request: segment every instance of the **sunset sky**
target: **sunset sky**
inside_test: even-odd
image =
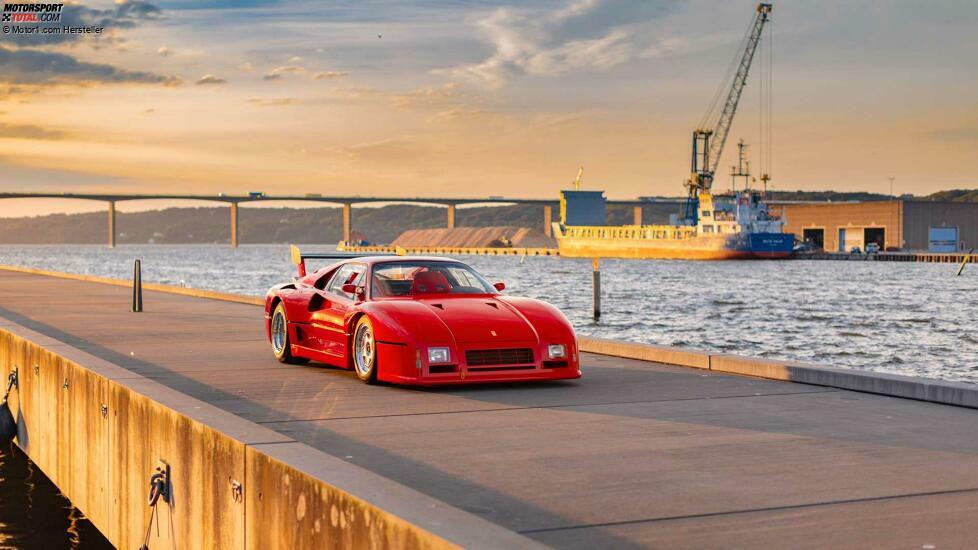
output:
[[[326,194],[554,197],[584,165],[584,184],[613,198],[680,194],[689,168],[689,137],[709,103],[752,16],[755,1],[578,0],[505,3],[473,0],[339,1],[182,0],[133,2],[84,2],[65,7],[66,22],[106,25],[103,36],[0,36],[0,191],[217,193]],[[888,191],[892,175],[897,193],[925,194],[942,189],[978,186],[978,2],[882,2],[793,0],[774,3],[772,33],[774,69],[773,188]],[[758,82],[756,75],[748,84],[730,140],[758,141]],[[0,217],[104,207],[97,203],[0,201]],[[161,203],[140,203],[122,209],[159,208]],[[730,145],[720,166],[733,163]]]

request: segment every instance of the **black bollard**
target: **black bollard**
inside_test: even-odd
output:
[[[143,310],[142,290],[141,281],[141,263],[139,259],[136,259],[134,265],[133,294],[131,312],[142,312]]]
[[[598,258],[594,258],[592,262],[593,274],[593,318],[596,322],[600,319],[601,313],[601,299],[600,276],[600,263]]]

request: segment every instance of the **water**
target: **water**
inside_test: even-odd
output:
[[[589,260],[471,256],[461,257],[493,281],[506,281],[509,293],[544,299],[563,309],[580,333],[656,344],[810,362],[859,369],[978,383],[978,332],[974,324],[978,292],[978,266],[968,266],[961,277],[954,277],[956,264],[808,261],[710,262],[606,260],[602,262],[603,314],[599,324],[591,320],[591,264]],[[286,245],[256,245],[237,248],[203,245],[132,245],[111,249],[101,246],[0,246],[0,264],[130,279],[133,259],[142,259],[144,281],[261,296],[267,288],[294,276]],[[108,543],[21,453],[0,454],[0,547],[108,547]],[[309,246],[308,250],[325,250],[331,247]]]
[[[52,550],[67,549],[109,549],[114,548],[91,523],[59,492],[54,484],[14,445],[0,447],[0,549],[42,548]]]
[[[968,265],[961,277],[955,277],[956,264],[820,261],[737,261],[715,262],[602,260],[603,313],[599,324],[591,320],[591,261],[545,257],[465,256],[461,258],[494,281],[505,281],[508,293],[545,299],[562,309],[581,334],[702,350],[708,350],[974,383],[978,383],[978,332],[974,324],[978,295],[978,266]],[[236,249],[214,245],[131,245],[111,249],[95,245],[5,245],[0,248],[0,263],[119,278],[131,278],[133,258],[142,259],[144,281],[261,296],[271,285],[288,280],[295,274],[285,245],[249,245]],[[331,247],[308,245],[307,250],[325,250]]]

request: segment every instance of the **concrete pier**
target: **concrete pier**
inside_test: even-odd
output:
[[[455,205],[451,204],[447,206],[447,222],[446,227],[450,229],[455,227]]]
[[[552,222],[552,206],[546,205],[548,206],[544,206],[544,234],[548,237],[553,237]]]
[[[349,243],[351,236],[351,231],[352,205],[346,202],[343,206],[343,243]]]
[[[0,376],[17,366],[22,380],[12,404],[26,435],[18,444],[115,545],[138,547],[149,516],[145,492],[149,474],[161,458],[171,463],[177,505],[163,514],[163,532],[172,517],[183,545],[224,548],[308,548],[332,546],[466,547],[616,547],[970,547],[978,537],[974,512],[978,505],[978,410],[835,388],[830,370],[808,384],[763,379],[790,375],[790,366],[739,358],[583,339],[584,378],[576,382],[428,389],[363,385],[351,372],[314,365],[290,366],[275,362],[263,335],[262,314],[254,299],[221,300],[155,291],[146,285],[144,314],[129,314],[129,287],[0,270]],[[918,379],[884,380],[875,391],[889,391],[885,383],[925,386]],[[934,388],[968,394],[970,388],[934,383]]]
[[[954,264],[967,263],[978,263],[978,254],[966,252],[958,253],[937,253],[922,251],[894,252],[885,252],[868,254],[862,253],[857,254],[841,252],[820,252],[801,253],[793,256],[794,259],[811,260],[863,261],[912,262],[937,263],[950,263]]]

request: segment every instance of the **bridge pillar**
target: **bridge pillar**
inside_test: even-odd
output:
[[[639,226],[643,224],[643,211],[642,206],[635,206],[633,212],[633,216],[634,224]]]
[[[548,237],[552,237],[552,206],[546,205],[544,208],[544,234]]]
[[[447,207],[447,228],[451,229],[455,227],[455,205],[450,203]]]
[[[232,248],[238,248],[238,204],[233,202],[230,205],[230,243]]]
[[[114,248],[116,243],[115,216],[115,201],[108,201],[108,248]]]
[[[351,238],[351,204],[348,203],[343,205],[343,242],[349,242]]]

